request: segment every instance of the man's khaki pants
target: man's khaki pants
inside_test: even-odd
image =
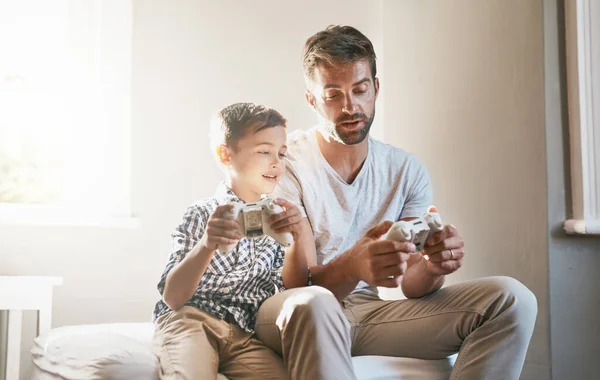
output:
[[[424,298],[393,301],[384,301],[372,293],[357,293],[349,295],[340,304],[329,290],[316,286],[287,290],[266,300],[259,310],[256,331],[257,337],[283,357],[290,378],[296,380],[350,380],[355,379],[350,356],[373,355],[395,356],[428,359],[442,359],[459,352],[451,377],[452,380],[519,379],[537,314],[536,297],[520,282],[508,277],[491,277],[446,287]]]

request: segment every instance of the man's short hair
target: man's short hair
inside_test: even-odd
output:
[[[330,25],[325,29],[308,38],[304,46],[303,53],[303,62],[304,74],[307,84],[314,79],[314,68],[318,65],[323,64],[331,66],[338,64],[342,64],[353,63],[362,59],[368,59],[373,80],[376,78],[376,55],[371,41],[363,34],[354,27],[348,26]]]
[[[234,149],[237,142],[250,133],[254,133],[267,128],[279,126],[286,126],[287,120],[277,111],[269,107],[252,103],[236,103],[220,109],[213,119],[211,125],[211,146],[214,152],[218,145],[224,145]]]

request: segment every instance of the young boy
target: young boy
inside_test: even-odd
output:
[[[153,316],[162,379],[215,379],[219,371],[232,379],[286,379],[287,372],[279,356],[254,337],[253,329],[257,312],[262,302],[279,290],[307,285],[308,271],[301,247],[296,242],[284,252],[284,248],[269,236],[251,240],[242,236],[240,225],[225,214],[232,209],[231,202],[259,202],[262,194],[270,194],[285,171],[286,137],[286,120],[276,110],[249,103],[237,103],[218,111],[211,133],[211,145],[218,161],[226,173],[226,181],[219,185],[213,198],[206,199],[189,206],[181,223],[172,234],[173,251],[158,285],[162,298],[156,305]],[[297,242],[301,212],[291,203],[281,199],[275,201],[286,211],[271,218],[273,229],[279,232],[290,232]],[[238,243],[232,253],[215,252],[217,245]]]

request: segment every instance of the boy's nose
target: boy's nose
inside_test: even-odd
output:
[[[272,163],[272,168],[276,168],[282,164],[283,160],[284,159],[282,159],[278,157],[274,159]]]

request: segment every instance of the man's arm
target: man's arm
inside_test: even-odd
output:
[[[350,274],[347,268],[343,263],[343,260],[334,260],[326,265],[316,265],[310,267],[313,284],[326,288],[332,292],[338,300],[342,300],[355,289],[359,281],[358,279]]]
[[[407,298],[418,298],[436,291],[443,286],[446,275],[454,272],[460,268],[464,254],[463,248],[464,244],[456,229],[452,226],[448,226],[428,239],[423,254],[410,255],[415,249],[414,244],[379,239],[391,226],[392,222],[383,222],[373,228],[353,247],[328,264],[319,266],[310,266],[313,273],[313,283],[327,288],[333,292],[338,299],[344,299],[355,287],[360,279],[373,286],[380,286],[394,288],[401,285],[403,292]]]
[[[312,273],[312,283],[329,289],[340,301],[355,289],[361,279],[372,286],[398,287],[401,279],[406,269],[409,253],[415,250],[415,244],[388,240],[380,240],[380,237],[388,231],[393,222],[387,221],[381,223],[370,229],[358,243],[327,264],[318,265],[313,233],[308,218],[302,216],[296,207],[291,203],[279,198],[278,203],[286,208],[285,212],[271,217],[272,227],[278,232],[292,232],[294,239],[293,245],[286,250],[284,266],[282,272],[282,283],[287,288],[305,286],[307,282],[307,265]]]
[[[407,270],[402,279],[401,286],[404,295],[408,298],[418,298],[434,292],[441,288],[445,282],[445,278],[443,274],[431,272],[428,267],[427,262],[421,254],[417,254],[410,257],[408,261]],[[433,194],[430,176],[422,162],[413,156],[415,167],[415,174],[405,203],[400,216],[400,220],[407,221],[416,219],[413,215],[419,215],[423,214],[431,204],[433,200]]]
[[[310,268],[313,284],[325,287],[333,292],[340,299],[344,297],[352,291],[358,283],[358,279],[354,279],[350,276],[351,271],[345,267],[343,259],[336,260],[326,265],[317,265],[316,246],[315,248],[314,236],[308,218],[304,217],[295,226],[294,232],[290,229],[289,220],[282,215],[273,216],[274,221],[273,228],[280,232],[293,232],[294,238],[294,242],[291,247],[287,248],[285,252],[285,259],[282,274],[283,285],[287,288],[306,286],[308,281],[308,268]]]
[[[360,280],[364,281],[373,286],[398,287],[405,270],[409,254],[415,250],[414,244],[397,242],[389,240],[380,240],[380,237],[388,231],[393,222],[386,221],[370,229],[362,239],[354,246],[327,264],[317,266],[317,258],[314,237],[308,218],[304,217],[292,230],[288,228],[294,221],[282,214],[273,217],[274,221],[273,228],[279,232],[292,231],[294,235],[294,244],[286,250],[282,278],[283,284],[287,289],[307,285],[308,266],[311,272],[313,284],[327,288],[340,300],[344,298],[355,289]]]
[[[399,287],[401,276],[406,269],[406,261],[408,257],[408,253],[415,250],[413,243],[403,243],[378,240],[390,227],[393,222],[386,221],[372,228],[367,233],[357,244],[327,264],[317,266],[317,258],[313,232],[306,216],[306,211],[303,205],[302,187],[292,163],[287,166],[287,172],[278,185],[276,195],[297,205],[304,217],[300,225],[300,231],[302,238],[301,248],[311,247],[313,248],[304,250],[304,256],[311,272],[313,284],[327,288],[340,300],[344,298],[355,289],[359,281],[362,280],[375,286]],[[293,264],[302,265],[300,256],[295,256],[294,251],[288,255],[286,251],[286,261],[291,269]],[[284,265],[284,277],[283,281],[287,287],[286,270]]]
[[[407,263],[407,271],[402,279],[401,286],[403,294],[408,298],[419,298],[428,294],[430,294],[440,289],[443,285],[445,281],[445,275],[435,275],[427,271],[425,260],[423,256],[419,254],[416,255],[411,255]],[[410,217],[412,218],[403,218],[402,221],[410,221],[418,218]]]
[[[313,276],[313,284],[327,288],[340,300],[344,298],[354,290],[360,280],[364,281],[373,286],[398,287],[405,271],[409,254],[415,250],[415,244],[388,240],[380,240],[381,236],[387,232],[392,224],[389,220],[372,227],[358,243],[327,264],[323,265],[309,265]]]
[[[440,289],[443,285],[445,281],[445,276],[458,270],[462,265],[462,260],[464,256],[464,243],[455,227],[451,225],[446,225],[443,230],[430,236],[425,245],[425,249],[423,253],[412,256],[408,262],[408,268],[402,280],[401,286],[404,294],[407,298],[419,298],[428,295]]]
[[[440,289],[443,285],[445,281],[445,276],[432,274],[427,270],[425,259],[422,255],[418,254],[410,257],[408,261],[408,267],[401,283],[402,293],[408,298],[419,298],[432,293]]]

